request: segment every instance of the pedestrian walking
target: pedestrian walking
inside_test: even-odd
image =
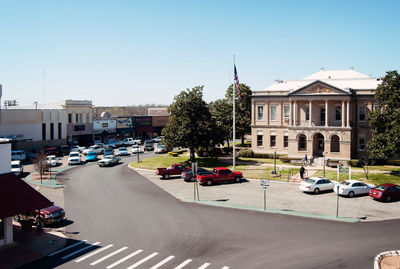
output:
[[[299,171],[301,179],[304,179],[304,174],[305,170],[304,166],[301,166],[300,171]]]
[[[306,153],[303,159],[303,165],[306,166],[307,164],[308,158],[307,160],[307,155]]]

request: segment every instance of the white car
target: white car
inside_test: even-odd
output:
[[[334,190],[337,194],[338,190],[337,186],[339,186],[339,195],[342,195],[350,197],[350,198],[355,196],[356,195],[369,194],[369,192],[371,188],[375,188],[375,185],[369,184],[356,180],[346,180],[335,186]]]
[[[81,163],[81,154],[78,152],[72,152],[69,154],[68,161],[68,165],[82,164]]]
[[[102,154],[104,150],[103,147],[102,147],[99,145],[95,145],[91,146],[88,148],[82,151],[84,152],[82,152],[85,156],[88,152],[92,151],[96,152],[98,154]]]
[[[23,166],[20,160],[15,160],[17,161],[11,161],[11,172],[15,174],[16,176],[20,176],[23,172]]]
[[[336,182],[330,180],[330,179],[318,177],[310,177],[303,181],[299,187],[300,190],[304,192],[312,192],[317,194],[321,192],[322,191],[332,191],[334,187]]]
[[[84,147],[81,147],[77,145],[73,146],[71,146],[70,152],[78,152],[82,153],[85,149]]]
[[[154,151],[156,154],[159,153],[165,153],[167,151],[164,145],[160,144],[158,144],[156,148],[155,147]]]
[[[134,154],[141,153],[142,152],[139,146],[137,145],[133,145],[131,149],[131,153]]]
[[[120,147],[119,149],[118,147],[117,154],[119,156],[125,156],[130,155],[127,148],[125,147]]]
[[[46,159],[47,159],[46,161],[49,166],[53,167],[57,166],[58,160],[58,158],[54,155],[48,155]]]

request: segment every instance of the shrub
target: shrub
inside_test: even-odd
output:
[[[221,156],[222,155],[222,151],[221,148],[215,148],[217,147],[213,148],[210,150],[209,151],[209,155],[215,157]]]
[[[348,159],[347,164],[353,167],[360,167],[360,164],[358,160],[349,160]]]
[[[241,149],[239,152],[238,156],[241,157],[252,157],[254,156],[254,152],[250,149]]]
[[[228,154],[232,152],[232,148],[231,147],[227,148],[229,147],[226,147],[222,148],[222,150],[224,154]]]
[[[400,160],[387,160],[387,164],[389,165],[400,166]]]
[[[289,160],[291,159],[286,156],[280,156],[279,159],[284,163],[290,163],[291,160]]]
[[[178,152],[174,152],[170,151],[172,152],[168,152],[168,156],[169,155],[173,157],[177,157],[179,155]]]

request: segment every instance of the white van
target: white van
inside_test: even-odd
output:
[[[13,160],[17,160],[24,161],[26,159],[26,155],[24,150],[15,150],[11,151],[11,158],[12,162]]]
[[[20,160],[14,160],[16,161],[11,161],[11,172],[15,174],[16,176],[20,176],[23,172],[23,166]]]

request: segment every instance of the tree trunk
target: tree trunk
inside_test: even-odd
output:
[[[242,135],[241,138],[241,146],[244,147],[244,135]]]
[[[230,145],[229,140],[230,142],[229,137],[225,140],[227,140],[228,152],[229,154],[229,152]]]
[[[192,163],[195,162],[195,150],[194,149],[190,149],[190,160]]]

